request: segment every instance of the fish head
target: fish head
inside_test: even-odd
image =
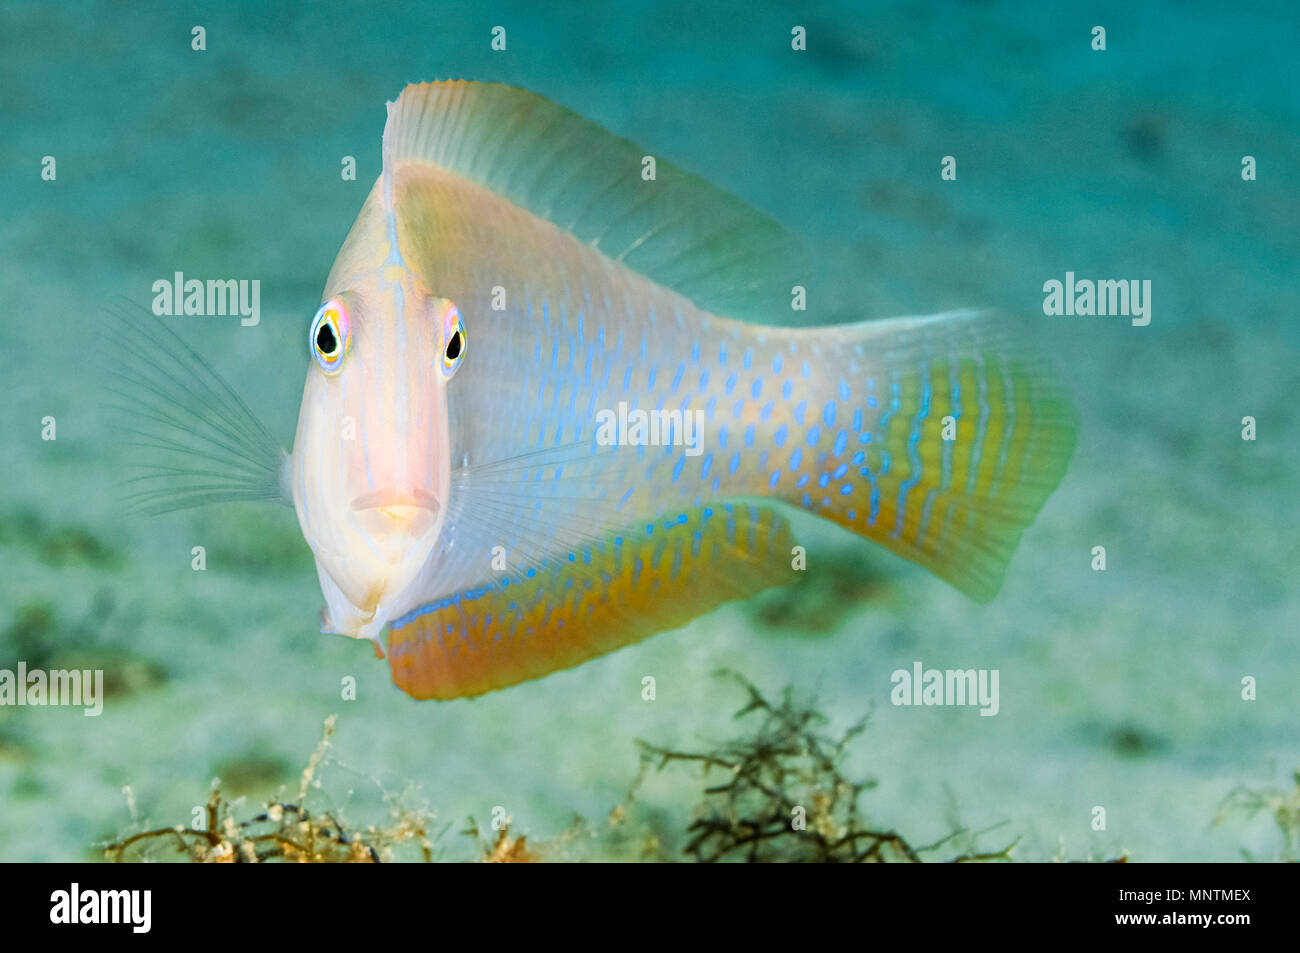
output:
[[[400,600],[429,562],[446,515],[451,472],[446,387],[465,354],[465,332],[455,303],[435,295],[405,267],[389,265],[350,281],[345,289],[332,292],[312,319],[307,344],[311,356],[296,433],[291,474],[292,493],[302,533],[314,552],[326,608],[322,631],[375,639],[392,616],[408,608]]]

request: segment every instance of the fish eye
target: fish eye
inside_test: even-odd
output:
[[[349,334],[349,321],[346,309],[338,299],[330,299],[321,306],[314,318],[310,330],[309,339],[316,361],[327,374],[334,374],[339,370],[346,350]]]
[[[448,309],[445,322],[446,343],[443,356],[443,373],[448,377],[454,374],[465,354],[467,343],[467,337],[463,322],[457,309],[453,306]]]

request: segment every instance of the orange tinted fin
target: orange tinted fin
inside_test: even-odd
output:
[[[902,318],[796,332],[809,353],[807,387],[773,409],[772,421],[782,427],[768,470],[748,470],[751,488],[768,476],[774,496],[831,520],[924,567],[982,603],[994,598],[1021,536],[1062,479],[1075,443],[1075,415],[1069,399],[1048,368],[1022,344],[1016,328],[993,312],[958,312],[922,318]]]
[[[818,488],[821,473],[830,476],[839,462],[832,457],[818,467],[819,479],[811,482],[809,508],[935,573],[978,601],[987,603],[997,592],[1019,539],[1063,476],[1075,442],[1073,410],[1059,388],[1033,365],[992,351],[951,361],[933,360],[920,368],[895,370],[883,380],[882,413],[869,443],[858,448],[855,487],[863,492],[846,495]]]
[[[389,625],[388,647],[394,682],[413,697],[447,699],[477,695],[569,668],[660,632],[683,626],[693,618],[724,603],[791,581],[791,537],[785,522],[767,508],[739,503],[704,507],[636,527],[592,547],[548,561],[545,565],[447,598],[413,611]]]

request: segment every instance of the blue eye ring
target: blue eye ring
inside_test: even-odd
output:
[[[442,368],[444,376],[449,378],[454,374],[464,357],[467,347],[467,334],[458,309],[452,304],[448,309],[444,321],[444,337],[445,343],[442,356]]]
[[[316,313],[309,330],[309,346],[317,363],[327,375],[336,374],[340,369],[350,341],[350,321],[346,307],[336,298],[325,302]]]

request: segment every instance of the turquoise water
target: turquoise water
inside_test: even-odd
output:
[[[1019,4],[825,6],[794,18],[779,5],[584,5],[556,13],[521,4],[440,4],[383,13],[323,4],[296,11],[264,3],[158,6],[12,3],[0,10],[0,268],[5,496],[0,507],[0,664],[101,664],[116,683],[99,719],[68,709],[0,709],[0,860],[82,858],[130,825],[123,785],[154,823],[184,821],[214,775],[255,803],[294,781],[327,713],[339,712],[333,797],[361,817],[410,781],[448,824],[504,806],[530,840],[554,836],[575,814],[603,818],[638,769],[634,738],[694,748],[726,735],[739,702],[709,672],[730,665],[770,692],[789,682],[816,695],[836,726],[875,712],[852,758],[881,782],[863,803],[872,816],[925,844],[959,824],[1022,837],[1020,856],[1203,860],[1277,851],[1267,822],[1210,826],[1220,800],[1237,784],[1280,783],[1300,761],[1300,602],[1295,518],[1300,282],[1300,76],[1290,44],[1300,18],[1292,5],[1096,4],[1070,14]],[[803,235],[816,257],[809,318],[822,323],[989,304],[1034,318],[1036,345],[1053,356],[1081,411],[1078,450],[1064,482],[1023,540],[998,600],[980,608],[932,577],[837,530],[799,523],[811,567],[837,579],[784,607],[733,606],[588,665],[469,702],[416,703],[396,691],[366,645],[315,633],[320,591],[291,511],[228,506],[145,520],[125,516],[116,489],[128,451],[108,424],[102,310],[119,296],[148,307],[153,281],[176,273],[260,279],[262,323],[178,318],[177,328],[289,444],[308,358],[300,344],[333,257],[378,170],[384,106],[409,81],[455,77],[504,80],[547,95],[752,202]],[[919,660],[932,667],[1000,669],[1001,712],[891,706],[890,674]],[[1066,275],[1152,280],[1152,324],[1042,315],[1043,282]],[[663,775],[646,785],[643,807],[684,827],[700,785],[687,775]],[[807,25],[809,51],[790,51],[792,24]],[[508,51],[490,51],[492,26],[506,26]],[[1241,180],[1242,155],[1257,157],[1258,181]],[[190,570],[192,546],[208,549],[207,572]],[[1107,27],[1107,51],[1089,49],[1094,24]],[[957,158],[957,181],[940,181],[943,155]],[[342,156],[357,157],[357,181],[340,179]],[[641,701],[644,674],[656,675],[658,700]],[[1089,569],[1095,545],[1107,547],[1107,572]],[[342,677],[358,679],[357,701],[340,699]],[[1258,700],[1241,700],[1242,677],[1258,679]],[[206,27],[207,51],[190,49],[193,25]],[[1244,415],[1257,418],[1258,439],[1240,439]],[[45,155],[56,157],[57,179],[40,178]],[[56,418],[57,440],[40,439],[45,416]],[[1107,808],[1107,830],[1090,827],[1097,805]]]

